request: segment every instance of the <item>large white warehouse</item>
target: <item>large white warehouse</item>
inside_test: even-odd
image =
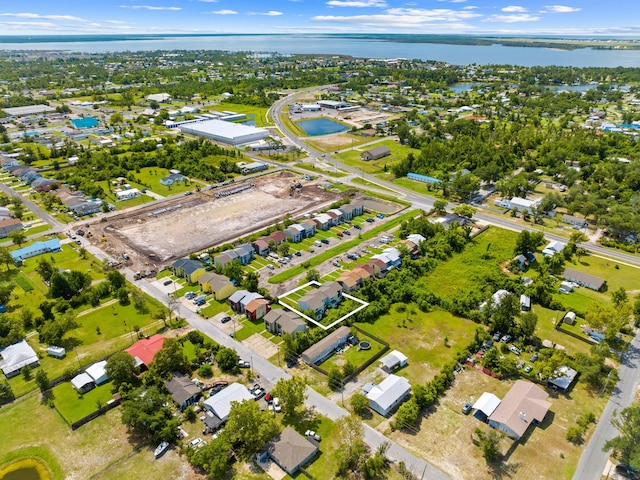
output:
[[[269,134],[268,130],[220,120],[208,120],[202,122],[186,124],[179,127],[182,132],[205,137],[220,142],[235,146],[242,145],[260,140],[268,136]]]

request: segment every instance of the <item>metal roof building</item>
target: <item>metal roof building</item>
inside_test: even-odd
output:
[[[223,143],[235,146],[242,145],[260,140],[268,136],[269,134],[268,130],[220,120],[209,120],[202,122],[184,125],[179,127],[182,132],[204,137]]]

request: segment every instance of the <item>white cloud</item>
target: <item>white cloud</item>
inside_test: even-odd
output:
[[[209,14],[218,15],[233,15],[238,14],[238,12],[233,10],[225,9],[224,10],[220,10],[208,12]]]
[[[467,1],[465,0],[451,0],[451,3],[464,3]]]
[[[393,8],[387,10],[386,13],[393,16],[408,16],[415,17],[422,21],[440,21],[449,22],[464,19],[469,19],[481,16],[481,15],[468,10],[435,9],[407,8]]]
[[[259,15],[272,16],[278,16],[283,15],[283,12],[272,10],[270,10],[270,11],[262,13]]]
[[[502,12],[513,13],[523,13],[527,12],[527,8],[520,6],[508,6],[501,9]]]
[[[106,20],[105,23],[107,23],[115,25],[119,25],[126,24],[126,22],[118,20]]]
[[[539,21],[541,17],[533,15],[527,14],[515,14],[511,15],[492,15],[483,21],[490,22],[508,23],[529,22]]]
[[[394,8],[386,10],[386,14],[372,15],[340,16],[318,16],[312,17],[312,21],[327,23],[350,24],[362,27],[381,29],[386,30],[396,28],[412,28],[450,30],[472,29],[475,28],[465,23],[465,20],[483,16],[469,11],[459,11],[447,9],[435,9],[431,10],[416,8]]]
[[[555,13],[570,13],[577,12],[582,10],[582,8],[574,7],[559,5],[548,5],[550,6],[545,6],[546,12]]]
[[[378,7],[382,8],[388,6],[384,0],[329,0],[326,4],[330,6],[345,7],[361,8],[370,7]]]
[[[121,8],[140,9],[144,9],[152,11],[179,11],[183,9],[180,7],[163,7],[159,6],[139,5],[134,5],[130,6],[126,5],[120,5]]]
[[[65,21],[69,21],[85,22],[89,21],[83,18],[67,15],[44,15],[32,13],[2,13],[0,16],[20,18],[35,19],[58,20]]]
[[[11,27],[28,27],[49,28],[55,28],[56,26],[55,24],[48,22],[0,22],[0,25]]]
[[[220,0],[199,0],[200,2],[209,3],[216,3]]]

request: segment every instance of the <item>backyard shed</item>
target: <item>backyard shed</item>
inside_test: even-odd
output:
[[[396,350],[392,351],[380,359],[380,367],[389,373],[399,368],[401,368],[407,365],[408,358],[403,354]]]

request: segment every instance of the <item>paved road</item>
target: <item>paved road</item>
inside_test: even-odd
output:
[[[603,452],[602,449],[606,441],[618,435],[618,430],[610,423],[615,410],[619,411],[632,404],[638,388],[640,372],[638,366],[640,359],[640,330],[638,330],[629,347],[628,351],[624,356],[622,363],[618,371],[619,380],[605,408],[597,426],[586,448],[581,457],[576,471],[572,480],[600,480],[608,458],[608,452]]]
[[[59,221],[38,206],[28,198],[15,191],[8,186],[1,182],[0,183],[0,190],[9,195],[15,197],[20,198],[25,206],[27,208],[46,222],[54,229],[61,232],[65,227],[65,224]]]

